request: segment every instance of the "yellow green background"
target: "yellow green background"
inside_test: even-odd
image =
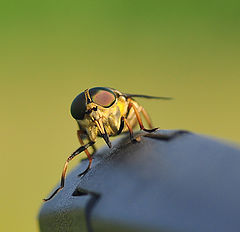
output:
[[[124,92],[174,97],[175,101],[138,100],[151,115],[155,126],[159,126],[164,129],[184,129],[217,137],[240,143],[240,106],[240,2],[231,0],[201,1],[142,1],[138,0],[98,1],[59,1],[53,0],[11,1],[3,0],[0,4],[0,90],[1,112],[0,117],[1,127],[0,131],[1,141],[0,152],[1,158],[0,231],[32,232],[38,230],[37,215],[43,200],[59,180],[64,161],[70,153],[78,147],[76,132],[77,127],[69,112],[71,102],[76,95],[87,88],[95,86],[109,86]]]

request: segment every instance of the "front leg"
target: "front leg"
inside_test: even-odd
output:
[[[78,175],[79,176],[85,175],[90,168],[92,163],[92,157],[89,152],[88,149],[85,149],[84,151],[87,156],[89,161],[88,166],[83,172]],[[82,137],[83,135],[87,135],[85,134],[87,133],[81,130],[78,130],[77,133],[78,138],[81,145],[84,146],[84,143]],[[92,146],[94,146],[93,144]]]
[[[65,182],[65,178],[68,165],[69,162],[75,157],[83,151],[85,151],[88,147],[93,145],[96,142],[90,141],[89,143],[83,146],[82,146],[79,148],[69,156],[65,163],[62,173],[61,178],[61,182],[60,187],[55,190],[49,198],[42,199],[44,200],[42,201],[47,201],[53,198],[64,186]]]

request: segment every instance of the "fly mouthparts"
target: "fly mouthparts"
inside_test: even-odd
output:
[[[111,143],[109,139],[109,137],[107,133],[103,133],[105,134],[102,134],[102,138],[104,139],[110,149],[112,147]]]

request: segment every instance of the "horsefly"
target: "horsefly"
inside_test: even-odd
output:
[[[79,128],[77,131],[77,135],[81,146],[67,158],[62,173],[60,186],[49,197],[43,200],[47,201],[54,197],[64,186],[66,173],[69,162],[77,155],[84,151],[89,159],[88,167],[78,176],[84,175],[90,169],[92,161],[92,157],[87,148],[92,147],[95,149],[94,145],[96,141],[97,137],[102,137],[110,149],[112,145],[109,137],[118,135],[123,132],[129,132],[130,140],[134,142],[135,140],[133,136],[133,129],[138,123],[141,130],[152,133],[159,128],[153,128],[151,122],[150,118],[144,108],[133,99],[137,97],[152,99],[158,99],[169,100],[172,98],[166,97],[157,97],[145,95],[131,94],[126,94],[112,88],[100,87],[94,87],[86,90],[78,95],[73,101],[71,107],[71,115],[77,122]],[[150,129],[146,129],[143,125],[140,115],[140,113],[143,115]],[[88,143],[84,144],[83,139],[88,139]]]

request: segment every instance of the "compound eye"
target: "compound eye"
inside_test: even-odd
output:
[[[73,101],[71,105],[71,114],[74,119],[78,120],[82,120],[84,117],[86,110],[86,104],[85,95],[83,91],[82,93],[77,96]]]
[[[110,89],[102,87],[97,87],[89,90],[89,92],[93,102],[97,104],[106,108],[110,107],[111,106],[115,103],[116,99],[115,93],[110,90]]]

